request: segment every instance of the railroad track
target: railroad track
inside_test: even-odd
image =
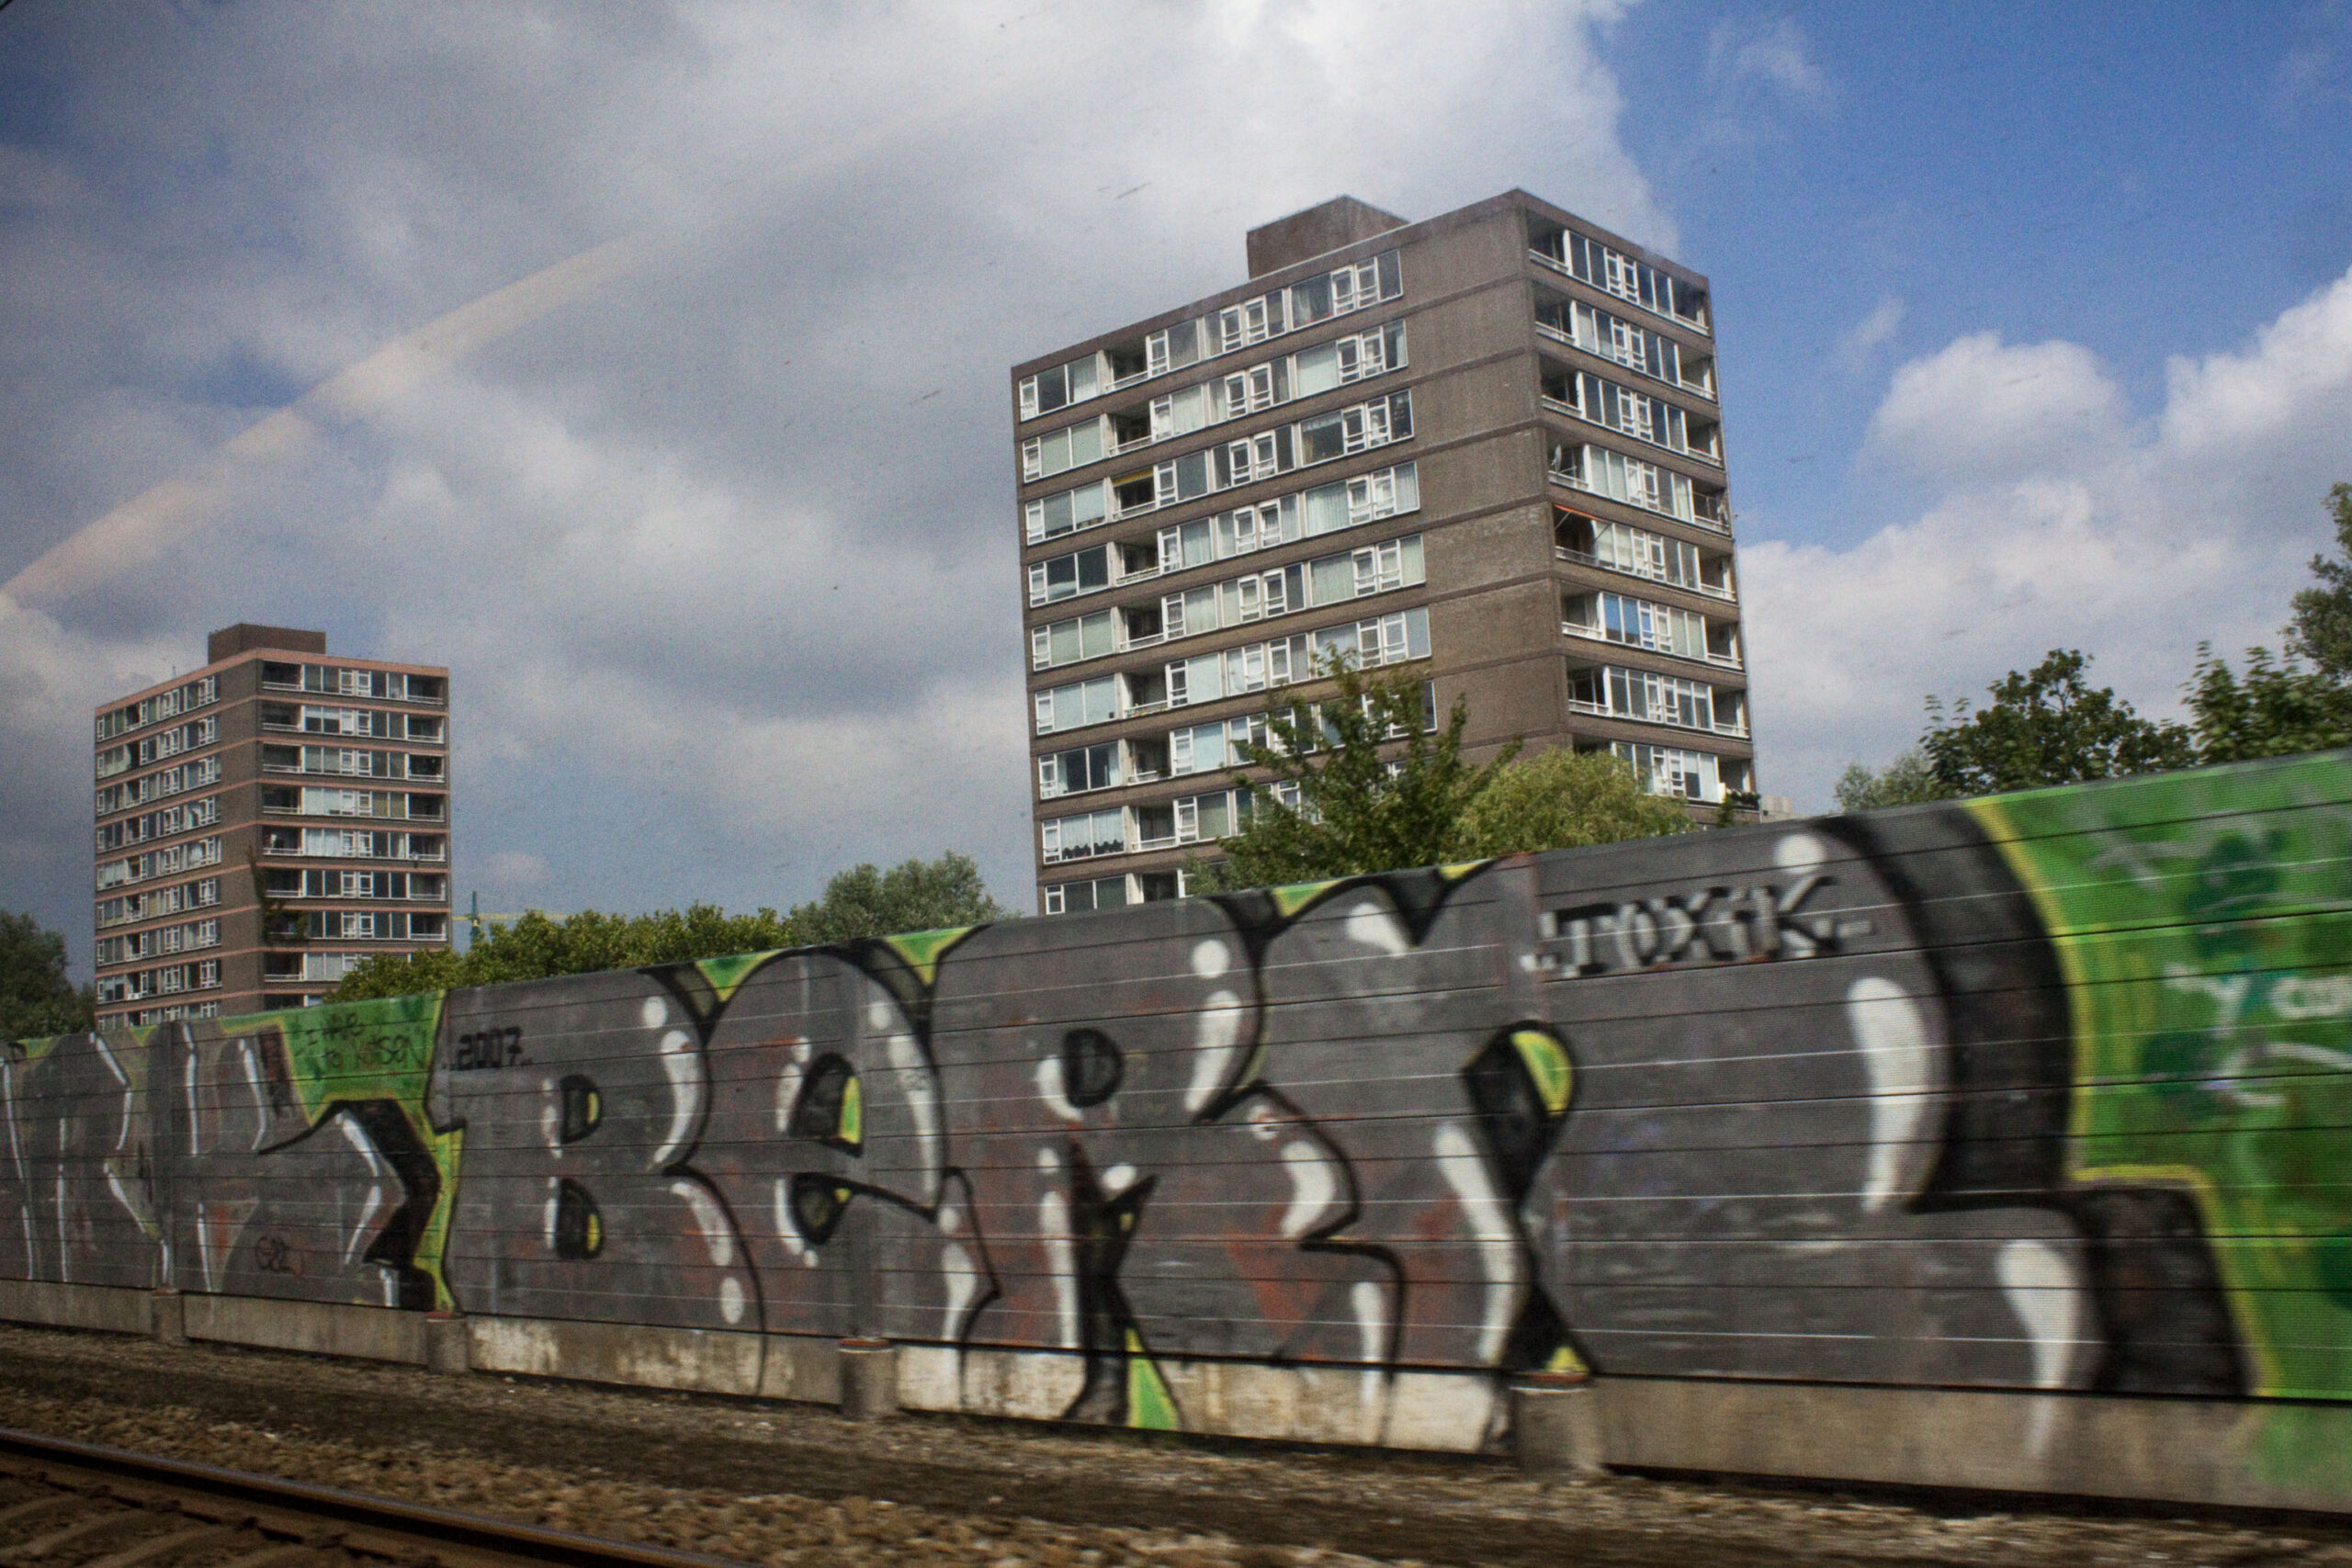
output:
[[[727,1558],[607,1540],[99,1446],[0,1428],[0,1568],[517,1568],[523,1564],[575,1568],[745,1568]]]

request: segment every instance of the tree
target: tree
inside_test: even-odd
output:
[[[0,912],[0,1042],[85,1032],[94,1025],[94,999],[90,989],[75,987],[70,979],[64,937],[43,928],[33,915]]]
[[[1835,784],[1835,796],[1839,810],[1848,813],[1948,798],[1953,793],[1940,782],[1924,751],[1917,745],[1904,750],[1883,768],[1875,772],[1859,761],[1850,763]]]
[[[2342,560],[2314,555],[2310,569],[2322,585],[2298,592],[2292,600],[2294,618],[2288,633],[2288,654],[2308,660],[2319,674],[2341,680],[2352,676],[2352,482],[2338,482],[2330,489],[2327,501]]]
[[[991,898],[975,863],[968,856],[950,852],[929,863],[912,858],[885,872],[869,863],[857,864],[831,877],[820,899],[796,907],[790,916],[804,942],[833,942],[912,931],[973,925],[1007,918],[1012,913]]]
[[[1236,768],[1231,775],[1246,793],[1247,827],[1225,841],[1225,863],[1201,874],[1210,887],[1235,890],[1443,863],[1456,855],[1459,820],[1519,749],[1515,740],[1496,760],[1476,768],[1460,755],[1467,708],[1457,701],[1443,729],[1434,728],[1423,682],[1408,675],[1372,678],[1343,658],[1329,658],[1316,670],[1336,688],[1317,704],[1295,694],[1268,716],[1268,742],[1245,742],[1238,748],[1244,765],[1273,775],[1261,781]],[[1384,758],[1383,746],[1402,739],[1402,757]]]
[[[1487,786],[1462,811],[1444,859],[1477,859],[1682,832],[1696,826],[1679,799],[1649,792],[1631,762],[1606,750],[1577,751],[1563,746],[1513,760],[1496,770]]]
[[[773,908],[730,917],[719,907],[699,903],[631,917],[589,909],[560,919],[534,910],[481,935],[464,953],[450,950],[371,957],[345,976],[332,999],[343,1001],[664,964],[975,923],[1004,918],[1010,913],[990,897],[970,857],[950,852],[929,863],[913,858],[886,872],[864,863],[832,876],[820,897],[780,916]]]
[[[2247,666],[2243,681],[2205,645],[2199,644],[2197,671],[2187,686],[2200,762],[2214,763],[2289,755],[2352,745],[2352,686],[2334,673],[2304,669],[2293,657],[2275,665],[2267,649],[2258,647],[2245,649]]]
[[[2090,660],[2077,650],[2053,649],[2032,671],[2010,673],[1989,688],[1994,702],[1973,712],[1966,698],[1955,705],[1953,718],[1946,721],[1939,704],[1929,698],[1930,724],[1919,745],[1938,783],[1953,795],[1975,795],[2189,766],[2198,760],[2193,737],[2183,726],[2143,719],[2109,688],[2090,689],[2082,677]]]
[[[800,939],[792,919],[764,908],[751,915],[729,916],[716,906],[698,904],[631,917],[590,909],[558,920],[539,911],[528,911],[510,924],[491,929],[462,953],[450,950],[373,956],[353,970],[338,986],[331,999],[344,1001],[669,963],[798,945]]]

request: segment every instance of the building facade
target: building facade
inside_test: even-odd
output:
[[[1659,789],[1707,810],[1754,809],[1756,787],[1708,284],[1704,277],[1519,190],[1416,224],[1345,197],[1249,233],[1249,282],[1014,367],[1012,378],[1040,908],[1052,913],[1180,896],[1186,864],[1210,861],[1243,807],[1227,771],[1239,739],[1264,737],[1266,711],[1329,654],[1419,673],[1434,716],[1465,704],[1469,755],[1488,757],[1506,743],[1614,750]]]
[[[328,656],[323,633],[240,624],[211,635],[205,667],[100,707],[95,722],[96,1007],[102,1028],[316,1004],[365,956],[446,946],[449,940],[448,673],[446,668]]]

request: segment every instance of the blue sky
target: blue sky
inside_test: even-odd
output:
[[[2352,8],[2343,5],[1804,6],[1466,0],[1442,10],[1369,0],[899,5],[842,13],[752,3],[264,7],[17,0],[0,17],[0,906],[36,910],[88,957],[87,715],[93,704],[198,662],[205,631],[242,617],[326,627],[337,648],[451,663],[457,682],[458,886],[494,908],[788,904],[845,863],[967,849],[1011,901],[1029,895],[1006,366],[1238,279],[1246,228],[1342,192],[1423,218],[1519,185],[1700,266],[1714,280],[1763,787],[1817,807],[1847,760],[1886,757],[1917,733],[1924,693],[1967,694],[2054,645],[2082,646],[2143,707],[2167,706],[2199,642],[2269,639],[2323,531],[2319,497],[2352,463]]]

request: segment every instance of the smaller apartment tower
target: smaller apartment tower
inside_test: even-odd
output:
[[[446,946],[449,939],[448,673],[446,668],[328,656],[323,633],[243,624],[211,634],[204,668],[102,706],[95,716],[96,1015],[101,1027],[141,1026],[178,1018],[223,1016],[316,1004],[365,956]]]
[[[1249,281],[1014,367],[1012,378],[1040,908],[1050,914],[1181,895],[1186,863],[1216,859],[1215,840],[1236,829],[1246,797],[1228,774],[1239,740],[1264,739],[1267,708],[1329,654],[1413,674],[1433,723],[1462,700],[1474,759],[1510,742],[1614,750],[1650,784],[1708,815],[1758,811],[1709,288],[1705,277],[1521,191],[1416,223],[1345,197],[1248,233]]]

